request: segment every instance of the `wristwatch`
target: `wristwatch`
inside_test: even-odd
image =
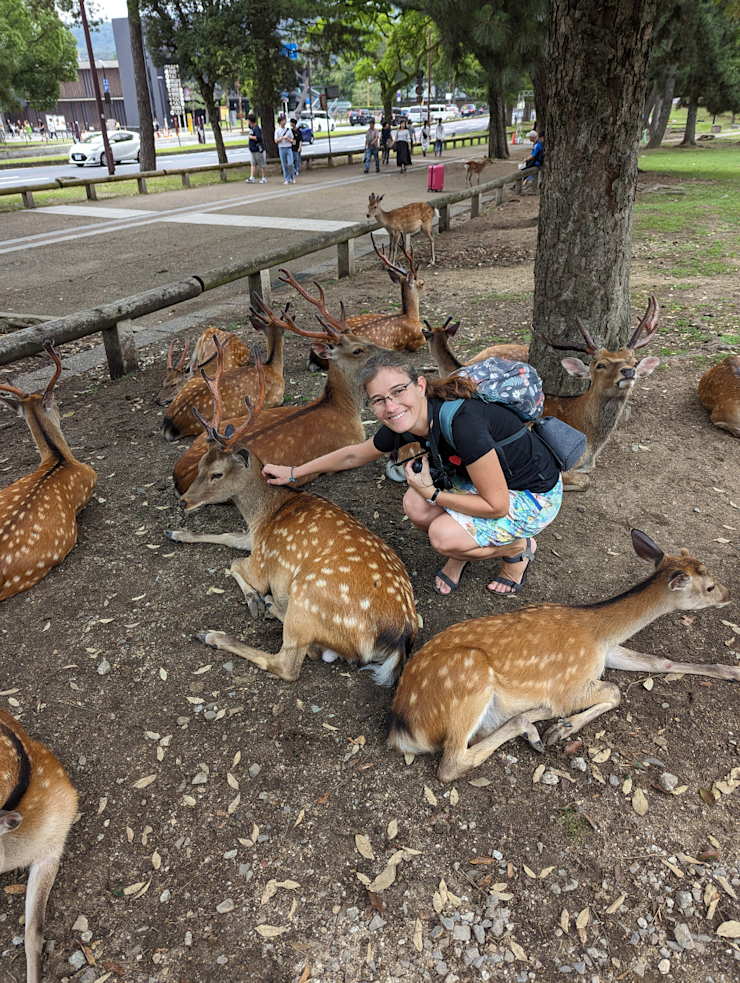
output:
[[[440,492],[440,488],[436,488],[433,494],[428,501],[431,504],[435,504],[437,497]]]

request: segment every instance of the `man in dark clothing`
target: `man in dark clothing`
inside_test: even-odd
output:
[[[295,141],[293,145],[293,161],[294,181],[300,175],[302,146],[303,139],[302,132],[298,125],[296,118],[291,118],[290,123],[293,135]]]
[[[265,174],[266,160],[266,153],[263,141],[262,131],[253,112],[249,112],[247,119],[247,131],[249,135],[249,146],[251,169],[250,177],[246,179],[246,183],[255,183],[255,172],[258,167],[261,172],[261,178],[260,183],[267,183]]]

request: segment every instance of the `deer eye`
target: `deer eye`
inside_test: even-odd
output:
[[[213,473],[211,476],[211,480],[214,481],[223,478],[223,473]]]
[[[363,354],[364,350],[361,348],[358,348],[354,349],[352,354],[355,355],[359,355]]]
[[[598,363],[596,367],[598,369],[603,369],[606,367],[604,363]]]
[[[710,585],[712,586],[707,587],[707,592],[712,592],[710,591],[714,590],[715,585]]]

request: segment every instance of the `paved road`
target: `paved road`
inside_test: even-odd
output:
[[[100,167],[79,168],[69,164],[49,164],[48,166],[22,167],[0,171],[0,189],[30,183],[40,183],[54,180],[58,177],[77,177],[85,175],[101,176],[106,172]],[[194,151],[185,153],[171,154],[157,154],[157,166],[161,168],[205,165],[217,163],[216,151]],[[332,137],[332,151],[362,150],[364,143],[364,128],[358,128],[355,133],[345,136]],[[459,135],[484,129],[488,126],[489,117],[476,117],[447,124],[447,133],[450,137],[453,132]],[[304,152],[306,156],[326,154],[329,142],[324,138],[317,138],[314,144],[306,147]],[[227,147],[227,154],[230,161],[247,160],[248,154],[247,148],[231,148]],[[140,169],[136,162],[119,163],[116,169],[119,174],[127,173],[136,174]]]

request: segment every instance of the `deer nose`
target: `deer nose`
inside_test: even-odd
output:
[[[635,368],[628,368],[626,367],[621,369],[621,374],[625,379],[634,378],[635,376]]]

